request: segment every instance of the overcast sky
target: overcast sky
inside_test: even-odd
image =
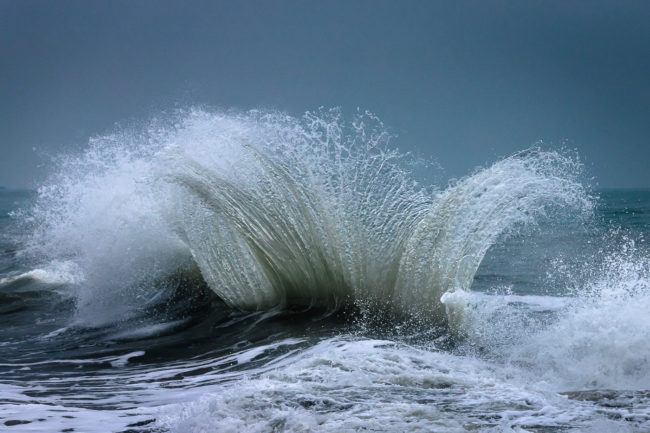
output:
[[[566,140],[570,148],[577,148],[599,187],[650,187],[650,1],[315,1],[52,1],[0,0],[0,186],[34,187],[47,170],[43,156],[81,146],[91,136],[111,130],[116,122],[144,120],[161,111],[197,104],[240,109],[270,107],[298,115],[313,108],[338,106],[350,114],[358,107],[375,112],[398,138],[394,142],[402,149],[437,159],[448,177],[456,177],[541,140],[556,148]]]

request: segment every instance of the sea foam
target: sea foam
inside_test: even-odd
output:
[[[71,261],[80,269],[85,279],[75,286],[79,315],[91,322],[116,321],[159,299],[166,288],[164,281],[180,269],[198,270],[211,289],[226,303],[238,309],[270,309],[294,304],[335,306],[343,304],[361,304],[439,319],[446,317],[440,298],[447,291],[468,290],[487,249],[500,237],[560,209],[571,208],[575,215],[589,214],[593,202],[580,181],[581,163],[561,153],[533,148],[516,153],[455,182],[443,190],[419,185],[408,170],[414,159],[391,148],[391,136],[376,117],[364,112],[346,123],[339,110],[323,110],[296,118],[276,112],[221,113],[192,108],[139,128],[124,129],[92,139],[85,153],[60,158],[53,176],[39,188],[37,203],[25,221],[34,228],[24,253],[43,261]]]

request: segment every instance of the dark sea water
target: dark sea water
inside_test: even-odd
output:
[[[86,152],[53,161],[52,174],[36,192],[0,189],[0,430],[11,432],[239,432],[351,432],[356,431],[407,432],[650,432],[650,276],[650,190],[591,190],[575,156],[533,148],[503,159],[439,189],[412,182],[411,159],[392,150],[382,126],[371,115],[345,125],[334,110],[294,119],[277,113],[220,114],[196,110],[145,126],[92,139]]]

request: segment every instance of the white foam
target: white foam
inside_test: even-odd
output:
[[[245,309],[269,309],[288,304],[329,305],[353,301],[365,307],[376,304],[427,317],[446,317],[438,298],[448,290],[467,290],[485,253],[498,237],[562,207],[588,212],[592,204],[579,180],[581,166],[576,160],[558,153],[532,149],[512,155],[437,192],[418,186],[407,169],[412,160],[389,147],[390,135],[375,117],[365,112],[346,124],[338,110],[323,110],[298,119],[277,112],[217,113],[196,109],[181,112],[171,119],[156,121],[139,130],[125,130],[93,139],[84,154],[61,158],[57,172],[41,188],[29,222],[35,231],[28,252],[48,260],[71,259],[82,271],[86,281],[75,288],[80,319],[94,325],[125,318],[159,298],[166,288],[163,281],[179,269],[196,264],[210,287],[229,305]]]
[[[77,284],[83,280],[83,276],[81,270],[77,264],[71,261],[60,261],[54,260],[45,267],[35,269],[15,275],[10,276],[0,279],[0,287],[21,280],[35,280],[41,283],[54,285],[73,284]]]
[[[640,405],[629,414],[641,421],[634,424],[607,420],[592,403],[573,399],[549,390],[540,382],[530,381],[525,371],[518,372],[469,357],[460,357],[437,351],[428,351],[388,341],[329,339],[303,352],[294,354],[291,360],[259,376],[218,386],[195,401],[165,406],[157,413],[157,426],[173,432],[224,431],[269,431],[275,429],[292,432],[305,431],[324,432],[355,431],[362,429],[381,431],[465,431],[469,427],[482,431],[521,431],[538,426],[585,429],[604,423],[611,426],[641,428],[648,425],[650,410]]]
[[[442,299],[454,328],[462,334],[470,351],[476,349],[505,365],[511,365],[529,372],[533,380],[546,382],[550,389],[557,391],[604,389],[645,391],[650,389],[650,324],[647,317],[650,310],[650,261],[646,251],[634,247],[630,240],[617,250],[600,255],[581,271],[566,276],[567,292],[572,296],[556,297],[489,295],[459,291],[445,294]]]
[[[127,364],[129,359],[143,354],[139,352],[102,359],[117,365],[89,376],[77,375],[42,379],[37,386],[0,385],[7,402],[0,406],[0,420],[27,420],[33,423],[21,425],[16,431],[50,430],[70,427],[87,432],[101,432],[108,426],[113,430],[123,430],[132,422],[156,419],[151,428],[172,432],[289,431],[337,432],[369,429],[380,431],[527,431],[540,427],[599,432],[606,428],[637,432],[650,428],[650,400],[646,393],[605,392],[602,397],[597,394],[574,395],[559,392],[562,376],[550,384],[548,376],[539,375],[528,366],[490,361],[384,340],[349,337],[328,338],[306,348],[304,340],[288,339],[222,356],[181,361],[153,367]],[[72,385],[77,391],[73,394],[66,392]]]
[[[522,346],[513,349],[512,360],[533,366],[535,373],[560,387],[571,389],[603,389],[650,390],[650,380],[650,322],[647,317],[650,310],[650,259],[641,251],[627,247],[622,251],[606,256],[603,263],[596,265],[592,276],[583,281],[576,297],[557,320],[541,332],[529,336]]]

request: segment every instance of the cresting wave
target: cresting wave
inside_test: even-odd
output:
[[[499,237],[558,210],[570,208],[576,214],[589,214],[593,202],[579,180],[581,165],[571,157],[534,148],[514,154],[453,183],[443,190],[419,186],[408,170],[413,159],[389,148],[390,136],[379,120],[367,112],[346,123],[338,110],[323,110],[296,118],[277,112],[218,113],[194,108],[151,123],[144,129],[126,129],[93,139],[83,155],[60,158],[57,171],[38,191],[37,204],[22,219],[33,228],[24,253],[36,262],[74,263],[77,306],[81,318],[96,323],[119,320],[165,296],[165,280],[180,270],[198,270],[211,289],[228,305],[242,309],[269,309],[293,304],[334,306],[347,303],[391,309],[403,313],[445,318],[441,296],[449,291],[467,290],[487,250]]]

